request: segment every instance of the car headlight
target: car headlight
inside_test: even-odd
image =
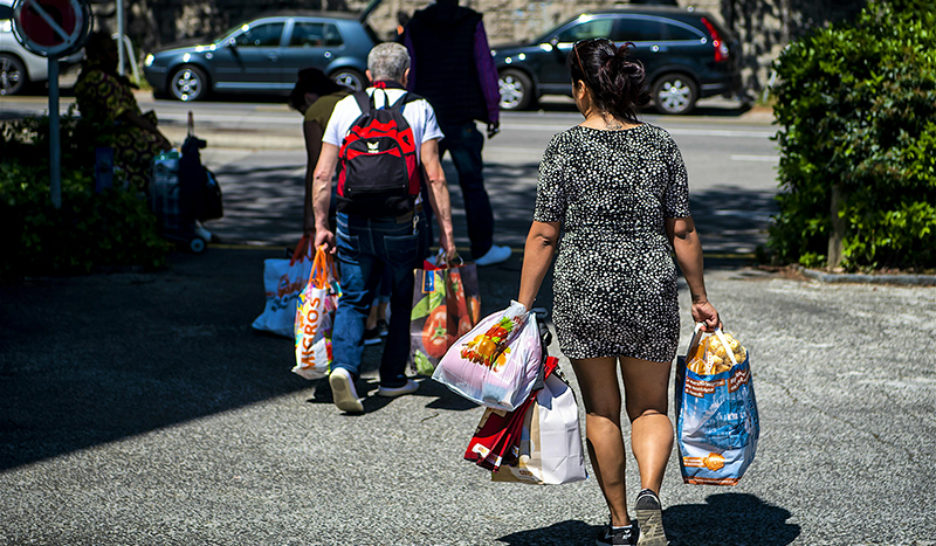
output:
[[[151,66],[153,63],[155,58],[153,54],[147,54],[144,60],[144,66],[147,67]]]

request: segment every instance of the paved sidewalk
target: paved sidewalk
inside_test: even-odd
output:
[[[292,342],[251,331],[249,324],[262,307],[261,260],[283,254],[277,250],[214,249],[201,256],[174,254],[169,271],[36,280],[0,289],[0,544],[588,544],[607,516],[595,480],[553,488],[495,483],[460,457],[482,411],[427,379],[417,394],[390,401],[375,398],[374,372],[365,374],[367,414],[343,416],[328,402],[327,388],[292,375]],[[665,524],[673,544],[934,544],[936,485],[925,456],[936,448],[936,358],[932,350],[936,289],[885,286],[831,285],[787,279],[712,260],[707,278],[710,294],[731,329],[750,349],[763,429],[757,459],[737,488],[682,485],[674,454],[663,490]],[[520,255],[503,265],[480,270],[485,314],[505,305],[518,288]],[[365,358],[373,370],[379,351],[368,347]],[[632,460],[628,486],[636,494]],[[691,325],[683,323],[683,346]],[[552,301],[547,288],[539,300]],[[573,378],[566,359],[561,367]]]

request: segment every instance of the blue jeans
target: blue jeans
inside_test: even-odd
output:
[[[410,349],[409,330],[414,280],[413,270],[418,267],[425,252],[420,231],[425,229],[425,218],[418,214],[416,224],[412,219],[399,222],[392,218],[371,219],[339,213],[337,217],[336,243],[340,274],[341,296],[338,301],[332,338],[333,366],[347,369],[354,378],[358,377],[363,349],[363,338],[366,319],[377,292],[378,285],[385,270],[389,272],[387,277],[391,284],[389,331],[380,364],[380,384],[385,387],[399,387],[406,383],[405,371]]]
[[[482,150],[485,137],[477,130],[474,120],[465,123],[452,125],[440,123],[440,127],[445,136],[439,143],[441,157],[448,150],[458,175],[458,181],[461,188],[465,209],[472,258],[476,259],[484,255],[491,248],[493,241],[494,219],[488,194],[484,188]],[[424,202],[428,203],[428,196],[424,191]],[[432,221],[431,213],[429,213],[430,226]]]

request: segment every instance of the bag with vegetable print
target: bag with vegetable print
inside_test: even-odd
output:
[[[410,328],[412,357],[417,373],[428,376],[432,375],[440,359],[454,342],[469,331],[480,320],[480,298],[476,264],[446,264],[442,261],[438,266],[426,261],[422,269],[416,269]]]
[[[512,301],[509,308],[485,317],[469,332],[452,345],[442,358],[432,377],[466,399],[493,409],[512,411],[525,402],[531,393],[542,363],[543,350],[535,314],[529,313],[523,305]]]

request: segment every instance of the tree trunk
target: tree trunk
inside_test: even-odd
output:
[[[832,228],[829,238],[828,244],[827,265],[831,270],[840,267],[843,256],[843,243],[845,232],[845,222],[840,216],[840,212],[842,205],[842,194],[840,186],[836,184],[832,186],[830,213]]]

